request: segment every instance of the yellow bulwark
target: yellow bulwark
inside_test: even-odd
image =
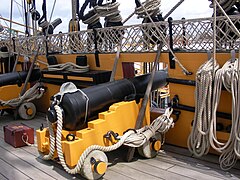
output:
[[[18,85],[8,85],[0,87],[0,101],[8,101],[19,97],[19,95],[22,89],[22,85],[20,88]],[[13,107],[5,106],[1,106],[0,104],[0,110],[3,109],[7,108],[11,108]],[[28,84],[27,88],[28,88],[31,86]]]
[[[104,138],[104,136],[108,131],[112,131],[121,135],[127,130],[131,128],[135,128],[135,125],[141,103],[138,104],[134,101],[130,101],[128,102],[122,102],[116,103],[109,107],[109,110],[101,113],[99,113],[99,118],[88,123],[88,127],[84,129],[77,131],[71,132],[64,130],[62,132],[62,143],[63,151],[66,162],[68,166],[72,167],[76,165],[81,155],[86,148],[92,145],[108,146],[113,144],[117,141],[112,137],[108,138]],[[47,154],[49,151],[49,133],[46,128],[42,130],[37,130],[37,134],[38,150],[42,153]],[[146,111],[144,120],[143,125],[150,125],[150,112],[148,104]],[[74,141],[67,141],[65,137],[69,134],[74,134],[76,138]]]

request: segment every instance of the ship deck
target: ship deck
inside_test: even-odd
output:
[[[124,162],[120,155],[125,153],[121,150],[108,154],[110,163],[107,171],[103,178],[104,179],[124,180],[131,179],[152,179],[150,180],[159,179],[212,179],[240,179],[240,166],[239,162],[234,168],[227,172],[221,170],[218,163],[218,156],[214,155],[208,155],[202,158],[197,159],[191,156],[191,155],[187,149],[177,147],[170,145],[164,145],[163,148],[159,153],[157,157],[153,159],[145,159],[138,157],[135,158],[133,162]],[[9,124],[23,123],[37,130],[43,122],[46,128],[46,122],[44,114],[39,114],[32,120],[27,121],[21,120],[14,120],[12,116],[6,115],[0,117],[0,179],[20,180],[23,179],[69,179],[85,179],[78,175],[73,175],[67,174],[61,166],[61,165],[53,161],[45,161],[40,158],[37,148],[33,146],[27,146],[20,148],[15,148],[4,142],[4,137],[3,126]]]

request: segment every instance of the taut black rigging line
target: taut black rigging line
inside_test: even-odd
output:
[[[62,23],[62,20],[59,18],[58,18],[51,22],[48,22],[47,19],[46,1],[47,0],[43,0],[42,8],[43,14],[42,16],[38,21],[39,26],[42,28],[42,31],[44,35],[53,34],[54,30],[58,25]],[[51,21],[52,14],[56,3],[56,0],[54,0],[54,2],[52,10],[50,16],[50,21]]]
[[[46,4],[46,0],[43,0],[42,8],[43,14],[41,18],[39,19],[38,23],[39,25],[45,21],[47,21],[47,17]]]
[[[80,5],[79,0],[77,0],[76,4],[77,2],[76,7],[77,11],[76,11],[79,19],[79,13]]]
[[[32,15],[32,19],[35,21],[39,20],[40,19],[40,15],[38,11],[36,9],[36,5],[35,0],[32,1],[32,6],[30,10],[29,10]]]
[[[28,13],[27,15],[28,11],[27,13],[26,1],[24,1],[24,8],[25,22],[25,28],[26,26],[25,33],[28,37],[29,36],[28,23]]]

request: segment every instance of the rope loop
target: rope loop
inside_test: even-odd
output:
[[[99,150],[105,152],[109,152],[115,150],[124,144],[125,145],[132,147],[139,147],[141,146],[153,136],[154,136],[157,131],[164,133],[173,125],[173,121],[170,117],[171,113],[172,113],[172,109],[167,109],[165,113],[156,119],[148,126],[146,126],[136,131],[132,130],[130,130],[124,133],[123,136],[119,136],[115,139],[119,139],[119,141],[113,145],[109,146],[105,146],[93,145],[89,146],[81,155],[77,164],[73,169],[69,168],[66,163],[65,160],[62,149],[62,145],[61,140],[62,136],[63,118],[62,111],[59,105],[55,105],[54,108],[57,114],[57,126],[56,139],[53,132],[52,126],[49,122],[50,140],[50,151],[48,155],[43,156],[43,159],[51,159],[53,156],[55,148],[55,139],[56,141],[56,147],[59,159],[63,167],[67,172],[71,174],[75,174],[80,172],[85,160],[90,153],[95,150]]]

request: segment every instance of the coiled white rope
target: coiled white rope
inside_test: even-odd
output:
[[[127,145],[133,147],[138,147],[142,145],[147,141],[153,136],[154,136],[157,131],[161,133],[166,133],[172,126],[173,128],[173,120],[170,116],[172,112],[172,109],[167,109],[165,113],[161,116],[154,120],[149,127],[144,127],[140,129],[136,132],[132,130],[126,132],[123,136],[119,137],[120,139],[117,143],[111,146],[105,147],[106,146],[93,145],[87,148],[82,154],[76,166],[72,169],[69,168],[66,163],[64,157],[62,149],[61,139],[62,137],[62,127],[63,125],[62,112],[61,108],[57,105],[54,106],[54,107],[57,113],[57,125],[56,142],[56,146],[59,159],[63,167],[68,173],[73,174],[80,172],[82,166],[87,156],[94,150],[99,150],[105,152],[113,151],[114,150],[118,148],[122,145]],[[50,147],[53,147],[55,146],[55,142],[53,136],[52,138]],[[46,159],[53,155],[50,153],[49,154]],[[48,129],[50,130],[51,125]],[[51,134],[50,132],[50,136],[51,138]],[[51,152],[51,148],[50,148],[50,152]]]
[[[60,64],[52,65],[48,65],[48,70],[51,71],[63,71],[76,72],[81,73],[88,72],[89,70],[89,65],[85,66],[79,66],[71,62],[66,62],[68,63]]]
[[[111,22],[121,22],[122,20],[122,16],[121,18],[120,11],[119,12],[118,8],[120,4],[121,3],[115,2],[113,3],[108,3],[104,4],[101,6],[96,6],[95,5],[94,10],[97,12],[100,17],[105,17],[105,20]]]
[[[211,124],[210,129],[209,138],[211,146],[217,151],[221,153],[219,160],[220,166],[223,170],[228,170],[234,166],[240,156],[240,140],[239,136],[240,122],[239,116],[240,98],[240,79],[239,64],[239,60],[234,61],[231,59],[225,63],[223,67],[217,71],[215,79],[215,84],[213,93],[216,95],[213,98],[213,106],[212,115],[213,115]],[[227,142],[221,142],[217,139],[216,130],[216,120],[217,122],[216,113],[220,98],[222,83],[228,92],[232,93],[232,126],[229,138]]]
[[[155,16],[160,13],[161,0],[146,0],[144,4],[143,2],[143,6],[138,6],[140,7],[135,8],[135,13],[137,14],[137,18],[148,18],[148,16],[145,11],[145,8],[150,16]],[[144,9],[143,7],[144,5]]]
[[[145,8],[145,3],[154,1],[155,0],[149,0],[142,3],[139,1],[139,2],[144,11],[144,14],[145,12],[147,18],[149,18],[150,22],[153,24],[155,29],[156,29],[157,33],[160,37],[160,40],[164,42],[164,43],[168,48],[169,52],[173,55],[173,59],[179,66],[182,70],[182,72],[186,75],[191,75],[192,73],[188,71],[178,59],[175,54],[172,50],[169,44],[166,40],[164,36],[164,32],[160,29],[152,19],[149,13],[148,14],[148,9]],[[159,1],[160,3],[160,0]]]
[[[100,20],[100,16],[96,13],[94,9],[88,12],[90,13],[94,12],[94,14],[87,19],[82,22],[85,24],[91,25],[94,24]]]
[[[210,125],[212,116],[212,111],[211,113],[212,105],[212,100],[213,92],[212,94],[213,86],[213,80],[215,75],[215,71],[219,68],[219,65],[212,59],[210,59],[202,65],[201,65],[196,74],[196,78],[195,101],[195,112],[193,124],[191,132],[188,138],[188,147],[191,153],[198,157],[208,153],[210,147],[209,138]]]
[[[0,106],[4,106],[17,107],[21,104],[25,102],[29,102],[33,100],[38,99],[42,97],[45,91],[42,87],[41,83],[37,82],[34,86],[29,89],[21,96],[17,98],[6,101],[0,100]]]

